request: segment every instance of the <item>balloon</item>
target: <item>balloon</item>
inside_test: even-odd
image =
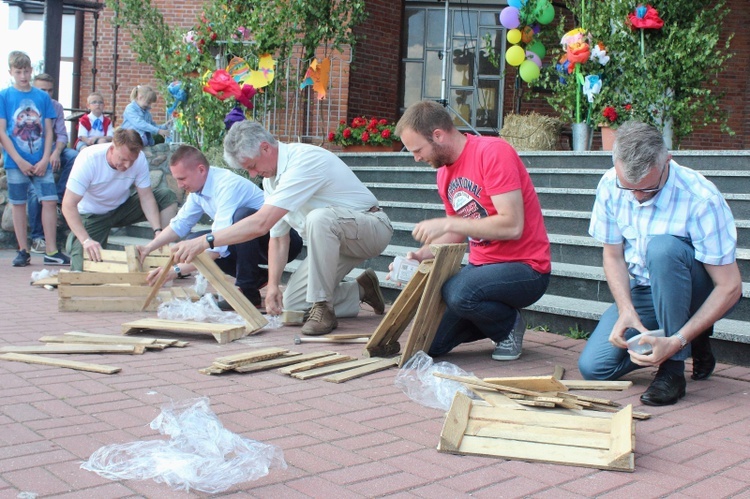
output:
[[[542,65],[542,63],[541,58],[535,53],[531,51],[527,50],[525,56],[526,54],[526,60],[534,62],[540,69]]]
[[[521,39],[523,43],[528,45],[528,44],[532,42],[534,34],[535,34],[533,28],[530,26],[525,26],[521,31]]]
[[[506,51],[506,61],[512,66],[519,66],[525,59],[525,54],[524,49],[517,45],[514,45]]]
[[[538,40],[535,40],[526,48],[536,54],[542,59],[546,56],[546,49],[542,43]]]
[[[507,41],[512,44],[516,44],[520,42],[522,38],[522,34],[520,30],[516,29],[513,29],[508,31],[506,37],[507,37]]]
[[[522,0],[508,0],[508,6],[510,6],[516,8],[520,10],[526,2],[522,2]]]
[[[513,29],[517,28],[520,24],[519,16],[520,14],[519,9],[514,7],[506,7],[501,11],[500,16],[500,21],[501,25],[507,29]]]
[[[555,13],[554,8],[551,4],[547,4],[547,5],[537,19],[538,22],[543,25],[549,24],[553,21]]]
[[[533,61],[525,60],[520,66],[519,70],[519,74],[522,80],[529,83],[535,80],[539,77],[540,73],[540,69]]]

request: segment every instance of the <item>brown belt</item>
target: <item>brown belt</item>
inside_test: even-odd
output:
[[[370,208],[366,211],[372,213],[381,211],[381,208],[378,206],[374,206]]]

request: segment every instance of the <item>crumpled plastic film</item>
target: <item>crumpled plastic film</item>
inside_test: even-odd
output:
[[[188,300],[172,300],[168,302],[160,304],[157,310],[157,316],[161,319],[181,321],[189,321],[219,323],[230,324],[244,324],[245,322],[243,318],[234,312],[225,312],[219,309],[213,296],[209,293],[202,296],[200,300],[196,302]]]
[[[195,283],[193,286],[193,288],[199,296],[203,296],[207,291],[208,281],[202,274],[198,273],[195,278]]]
[[[38,271],[33,271],[31,274],[31,282],[35,282],[41,279],[58,275],[59,270],[49,270],[45,268]]]
[[[175,490],[197,490],[210,493],[222,492],[238,483],[255,480],[268,474],[271,468],[287,469],[281,448],[239,436],[225,429],[216,415],[212,412],[207,397],[165,405],[158,416],[151,422],[150,427],[165,435],[169,435],[169,440],[138,441],[130,443],[109,445],[96,450],[80,467],[112,480],[135,479],[142,480],[149,479],[166,484]]]
[[[409,398],[422,405],[446,411],[449,410],[456,392],[461,392],[474,399],[473,394],[460,382],[434,376],[434,372],[456,376],[474,376],[455,365],[444,361],[433,363],[433,359],[423,351],[419,351],[403,365],[395,377],[394,384],[404,392]]]

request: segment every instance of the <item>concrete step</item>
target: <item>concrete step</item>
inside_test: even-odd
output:
[[[605,170],[612,167],[612,156],[610,151],[567,152],[562,154],[558,151],[527,151],[518,153],[527,168],[555,168],[563,170],[578,168],[591,168]],[[750,170],[750,151],[746,150],[710,151],[688,150],[671,151],[674,160],[684,166],[699,170]]]

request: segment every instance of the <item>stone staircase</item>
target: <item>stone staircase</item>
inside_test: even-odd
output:
[[[592,331],[602,313],[613,301],[603,273],[601,245],[590,237],[587,232],[597,184],[603,172],[611,166],[611,155],[605,152],[566,153],[548,151],[522,153],[521,157],[528,168],[540,199],[552,250],[552,278],[546,295],[537,303],[525,310],[524,317],[529,326],[546,328],[553,332],[564,334],[570,331]],[[380,256],[364,262],[363,267],[372,267],[378,273],[386,300],[393,302],[400,289],[385,278],[389,263],[397,256],[419,246],[410,235],[414,224],[423,219],[445,216],[435,183],[435,172],[431,167],[415,163],[409,153],[352,154],[342,152],[341,157],[373,192],[391,219],[395,229],[391,244]],[[739,245],[737,256],[743,279],[743,298],[730,316],[716,323],[713,345],[720,360],[750,366],[750,193],[750,151],[680,151],[673,154],[679,164],[697,169],[718,186],[727,200],[736,219]],[[138,232],[138,227],[132,227],[110,238],[111,244],[134,244],[133,236],[150,237],[150,231]],[[348,278],[356,277],[363,269],[355,269]],[[299,262],[292,262],[286,270],[295,269]]]

